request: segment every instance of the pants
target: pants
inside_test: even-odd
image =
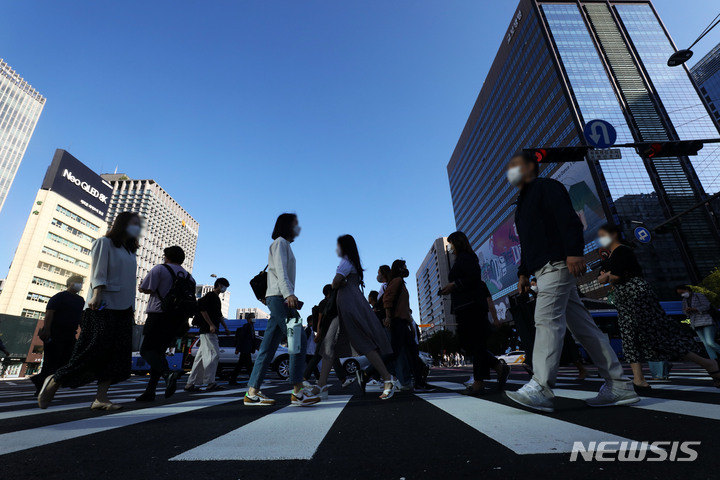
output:
[[[477,304],[473,304],[460,310],[456,311],[457,330],[461,348],[463,349],[465,354],[472,356],[473,370],[473,376],[475,381],[480,381],[484,379],[490,378],[490,368],[497,368],[500,362],[487,348],[487,342],[490,332],[490,326],[488,322],[488,313],[487,309]]]
[[[31,379],[39,391],[47,377],[54,374],[59,368],[65,365],[70,361],[76,341],[74,337],[67,339],[53,339],[48,342],[44,342],[44,351],[42,368],[40,372]]]
[[[160,378],[169,371],[169,368],[165,352],[172,344],[175,338],[172,326],[168,318],[164,313],[156,312],[149,312],[143,330],[143,340],[139,353],[146,360],[150,366],[150,380],[148,384],[148,389],[154,390]]]
[[[710,359],[712,360],[716,360],[720,354],[720,346],[715,340],[717,329],[716,324],[696,328],[695,330],[704,345]]]
[[[536,336],[533,353],[534,380],[541,385],[550,388],[555,385],[566,328],[569,328],[575,337],[584,347],[594,362],[600,375],[614,388],[632,389],[631,381],[624,376],[622,367],[605,334],[598,328],[589,312],[582,303],[578,294],[575,279],[568,269],[565,262],[550,262],[535,273],[539,289],[535,311]]]
[[[419,357],[419,350],[407,320],[395,318],[391,320],[391,344],[393,353],[390,357],[391,363],[395,364],[395,371],[399,370],[398,362],[402,362],[406,360],[409,364],[414,378],[414,384],[420,386],[424,384],[423,373],[423,363]]]
[[[243,368],[245,368],[249,375],[252,371],[253,366],[252,359],[252,354],[249,352],[240,352],[238,361],[235,366],[231,377],[231,381],[235,381]]]
[[[303,376],[304,379],[309,379],[314,373],[317,379],[319,374],[318,375],[317,367],[322,359],[322,354],[320,349],[318,348],[315,353],[310,362],[308,362],[304,371]],[[340,361],[336,356],[333,361],[333,368],[337,377],[343,382],[345,381],[347,374]]]
[[[394,346],[392,340],[392,333],[390,328],[385,330],[391,345],[393,352],[387,355],[383,355],[382,359],[388,370],[391,374],[395,376],[401,386],[407,386],[411,384],[412,380],[409,363],[408,364],[405,346],[402,342],[398,346]],[[366,375],[370,377],[380,376],[373,365],[369,365],[365,371]]]
[[[219,361],[219,346],[218,335],[213,333],[200,334],[200,345],[186,385],[198,386],[196,385],[208,385],[214,383]]]
[[[270,309],[270,317],[267,323],[267,327],[247,386],[257,389],[261,386],[268,368],[283,337],[287,335],[286,319],[290,316],[290,312],[282,296],[270,296],[265,300]],[[307,346],[307,335],[301,335],[301,346],[299,354],[289,354],[290,374],[290,380],[292,384],[302,384],[305,364],[305,354]]]
[[[672,364],[668,361],[648,361],[648,365],[653,379],[667,379],[669,376],[669,372]]]

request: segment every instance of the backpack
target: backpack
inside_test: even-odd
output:
[[[187,327],[187,319],[196,315],[198,309],[196,295],[196,281],[189,275],[182,271],[177,273],[167,264],[162,264],[172,276],[172,285],[167,295],[161,298],[161,307],[162,311],[170,316],[173,320],[177,320],[179,324],[183,324]]]
[[[268,285],[267,272],[268,264],[258,275],[257,275],[250,280],[250,285],[257,299],[263,303],[265,303]]]

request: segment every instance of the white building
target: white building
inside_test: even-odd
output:
[[[436,332],[442,330],[456,331],[455,317],[451,313],[450,296],[440,296],[439,291],[442,286],[448,283],[448,276],[451,264],[454,260],[454,256],[449,251],[449,244],[446,237],[435,239],[430,250],[417,271],[416,276],[419,305],[419,325],[430,325],[421,329],[422,337],[426,338]]]
[[[246,320],[250,318],[259,319],[270,319],[270,314],[258,308],[238,308],[236,311],[236,319],[244,319]]]
[[[0,210],[1,210],[11,185],[14,179],[46,100],[8,65],[0,58]]]
[[[225,319],[229,319],[230,291],[225,292],[220,294],[222,314]],[[196,297],[199,299],[214,289],[214,285],[202,284],[204,285],[196,285]]]
[[[119,213],[126,211],[136,212],[143,218],[145,226],[137,255],[138,266],[137,271],[138,284],[145,277],[151,268],[163,261],[163,250],[167,247],[175,245],[180,246],[185,254],[184,268],[192,273],[197,243],[199,223],[184,209],[159,185],[153,180],[134,180],[123,174],[103,174],[102,178],[112,185],[113,190],[106,220],[109,226]],[[136,321],[144,324],[144,315],[150,296],[138,294],[136,298]]]

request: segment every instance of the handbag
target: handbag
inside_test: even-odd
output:
[[[268,285],[267,272],[268,264],[259,274],[258,274],[249,281],[250,285],[257,299],[263,303],[265,303]]]

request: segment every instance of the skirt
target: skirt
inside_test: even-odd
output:
[[[680,323],[668,317],[660,304],[656,295],[646,280],[640,277],[634,277],[621,284],[615,285],[615,305],[618,310],[618,322],[621,335],[625,361],[632,363],[647,361],[663,361],[680,360],[686,353],[695,352],[696,348],[692,331]]]
[[[132,352],[132,327],[134,323],[134,314],[132,309],[122,310],[96,310],[86,309],[81,320],[81,331],[68,364],[58,369],[55,375],[55,379],[61,386],[74,388],[82,386],[94,381],[118,383],[130,378],[131,374]]]

